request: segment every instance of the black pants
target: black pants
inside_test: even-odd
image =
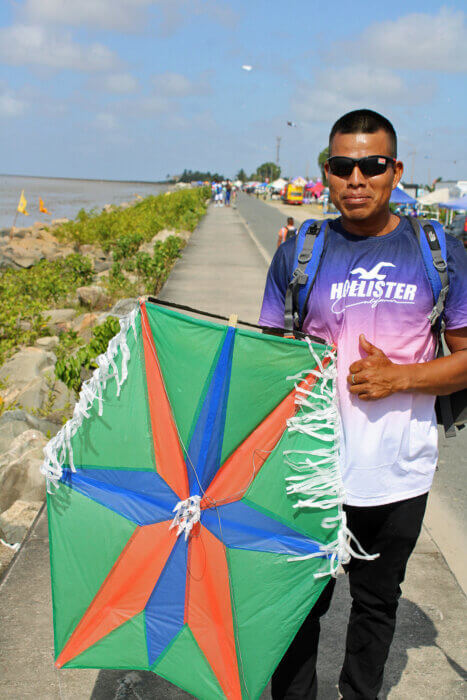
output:
[[[426,506],[427,494],[413,498],[381,506],[367,507],[345,506],[349,528],[368,553],[380,553],[380,557],[373,561],[353,559],[346,568],[348,574],[352,604],[347,632],[345,658],[339,681],[339,689],[345,700],[375,700],[382,685],[384,668],[394,633],[398,601],[401,594],[400,585],[404,578],[407,561],[416,543],[421,527]],[[314,700],[317,696],[316,664],[320,627],[320,618],[329,608],[336,579],[331,579],[303,624],[272,677],[272,700]]]

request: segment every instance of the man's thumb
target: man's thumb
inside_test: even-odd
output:
[[[367,340],[364,334],[360,334],[359,338],[360,344],[360,345],[365,352],[369,354],[376,350],[376,347],[371,343]]]

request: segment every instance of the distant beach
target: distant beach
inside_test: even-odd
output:
[[[0,229],[6,229],[12,226],[21,190],[23,190],[28,203],[27,210],[31,216],[17,215],[16,227],[29,227],[36,221],[45,222],[64,217],[73,219],[81,208],[88,210],[95,208],[100,209],[107,204],[119,204],[124,201],[132,201],[137,194],[143,197],[158,194],[168,189],[169,185],[144,182],[49,178],[22,176],[0,175]],[[39,197],[43,200],[45,205],[50,212],[50,216],[40,213],[38,209]]]

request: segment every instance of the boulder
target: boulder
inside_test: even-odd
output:
[[[19,230],[13,229],[12,235],[7,238],[3,237],[0,241],[0,267],[4,268],[9,267],[17,269],[22,269],[30,267],[42,259],[47,259],[52,260],[69,255],[74,250],[71,246],[62,244],[48,231],[43,228],[38,228],[35,224],[31,229]]]
[[[71,321],[75,318],[77,311],[72,308],[62,308],[60,309],[51,309],[44,311],[42,315],[47,324],[49,330],[55,333],[63,332],[71,328]]]
[[[41,433],[35,430],[27,430],[12,440],[9,451],[0,456],[0,512],[7,510],[15,501],[20,500],[31,502],[43,501],[45,493],[45,481],[39,470],[44,458],[43,449],[48,439]]]
[[[37,432],[41,432],[52,437],[57,431],[59,426],[48,420],[34,416],[21,409],[6,411],[0,416],[0,456],[9,450],[14,439],[26,431],[32,429]]]
[[[21,543],[29,530],[42,506],[42,501],[32,502],[17,500],[7,510],[0,514],[0,529],[3,530],[4,535],[2,539],[9,544]]]
[[[82,338],[88,343],[91,338],[91,331],[94,325],[96,325],[98,317],[96,313],[87,313],[77,316],[75,319],[72,326],[73,330],[79,334],[81,338]]]
[[[102,287],[95,285],[80,287],[76,290],[79,301],[92,309],[103,308],[108,304],[110,300],[104,289]]]
[[[110,311],[109,315],[119,316],[123,316],[131,312],[139,303],[137,298],[127,298],[117,301]]]
[[[8,567],[15,554],[16,548],[9,546],[5,543],[1,541],[0,537],[0,579]]]
[[[69,222],[70,220],[66,218],[60,218],[52,220],[51,225],[52,227],[56,227]]]
[[[59,337],[55,335],[53,336],[45,336],[37,339],[35,345],[42,349],[52,351],[59,343]]]
[[[41,376],[53,367],[56,361],[55,355],[51,352],[38,347],[28,347],[19,351],[6,361],[0,368],[0,380],[9,386],[22,387]]]

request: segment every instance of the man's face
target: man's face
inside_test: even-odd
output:
[[[331,200],[344,217],[355,222],[362,221],[376,217],[383,211],[387,211],[392,190],[396,187],[402,175],[403,169],[402,163],[398,161],[393,165],[389,164],[385,172],[379,175],[366,178],[356,166],[348,177],[342,177],[331,174],[327,162],[324,167],[329,184]],[[331,156],[344,156],[357,159],[372,155],[391,156],[389,136],[381,130],[374,133],[336,134],[331,143]]]

